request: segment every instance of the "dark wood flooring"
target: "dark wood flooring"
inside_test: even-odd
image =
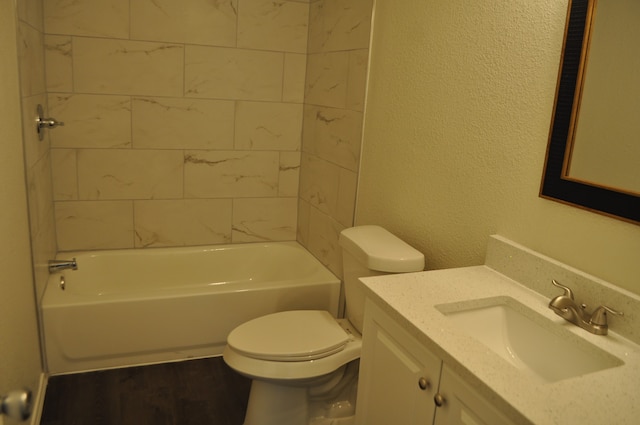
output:
[[[242,425],[251,382],[229,368],[220,357],[179,362],[50,377],[46,392],[40,425]]]

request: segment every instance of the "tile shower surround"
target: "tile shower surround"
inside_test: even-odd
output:
[[[44,51],[49,114],[67,125],[49,132],[58,250],[121,248],[298,239],[335,271],[340,268],[337,258],[337,233],[352,223],[360,145],[371,6],[371,0],[268,1],[264,0],[234,0],[225,2],[128,0],[78,1],[49,0],[44,3]]]

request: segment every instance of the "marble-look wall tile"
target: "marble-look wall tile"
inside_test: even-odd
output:
[[[313,54],[309,55],[307,63],[306,78],[305,103],[309,104],[340,108],[345,108],[347,103],[347,99],[349,63],[349,52],[333,52],[329,53]]]
[[[298,212],[297,229],[297,233],[296,238],[299,243],[306,247],[308,246],[309,234],[309,226],[310,212],[311,208],[310,204],[299,197],[298,200]]]
[[[23,141],[25,154],[27,196],[29,204],[30,237],[36,300],[40,301],[49,276],[47,262],[56,255],[56,242],[52,186],[49,138],[46,134],[43,141],[39,140],[34,125],[37,104],[42,104],[46,109],[46,88],[44,63],[43,0],[21,0],[17,2],[18,24],[18,56],[20,71],[20,92],[22,96],[22,109]]]
[[[304,124],[304,142],[303,151],[317,155],[326,160],[353,171],[357,171],[359,163],[362,132],[362,113],[345,109],[326,108],[311,106],[306,106]]]
[[[183,92],[183,67],[184,49],[183,45],[108,39],[73,37],[73,62],[74,88],[76,92],[100,94],[123,94],[157,96],[181,96]]]
[[[68,36],[45,35],[44,40],[46,75],[46,87],[49,92],[73,92],[73,74],[72,70],[73,66],[72,51],[72,37]]]
[[[131,146],[131,104],[130,97],[126,96],[68,94],[50,93],[48,97],[49,115],[66,124],[49,133],[52,147],[57,148],[122,148]]]
[[[366,49],[349,52],[349,59],[348,83],[347,98],[347,108],[353,110],[362,112],[364,109],[364,105],[366,90],[369,51]]]
[[[338,198],[338,192],[340,180],[340,167],[327,161],[321,159],[315,156],[304,153],[302,155],[300,177],[300,197],[324,213],[332,215],[336,213]]]
[[[372,0],[322,0],[311,3],[309,23],[310,28],[308,49],[309,53],[336,51],[368,48],[371,26]]]
[[[53,214],[53,200],[51,186],[51,162],[49,153],[47,152],[32,166],[27,169],[26,176],[27,182],[27,193],[29,205],[30,227],[32,233],[32,237],[36,236],[40,233],[40,229]]]
[[[355,208],[355,199],[357,187],[357,171],[351,171],[337,166],[316,156],[303,153],[300,175],[300,198],[322,213],[328,215],[346,227],[353,225],[353,216]]]
[[[42,32],[43,30],[43,0],[21,0],[17,2],[17,6],[18,18],[32,26],[38,30]]]
[[[194,44],[235,47],[236,41],[236,28],[238,4],[238,0],[217,1],[201,0],[131,0],[131,38],[142,40],[176,42]]]
[[[75,149],[52,149],[51,154],[53,189],[53,197],[55,201],[64,200],[78,200],[77,162]]]
[[[20,67],[20,83],[21,93],[23,97],[44,93],[46,89],[44,73],[44,37],[42,33],[24,22],[18,22],[18,50]]]
[[[55,211],[58,248],[61,251],[76,250],[133,248],[134,244],[133,227],[133,201],[102,201],[86,202],[68,201],[55,203]]]
[[[280,101],[282,97],[283,59],[284,53],[200,46],[186,46],[185,59],[185,94],[190,97],[197,97],[246,100]]]
[[[31,165],[48,153],[50,144],[56,204],[77,205],[87,227],[101,205],[130,205],[125,234],[116,244],[97,228],[88,232],[90,243],[81,242],[83,227],[59,223],[62,244],[69,249],[152,246],[227,242],[231,236],[231,217],[219,203],[246,200],[246,220],[254,220],[252,208],[285,198],[294,199],[303,192],[301,223],[308,235],[310,210],[324,211],[342,224],[353,212],[349,198],[354,188],[359,150],[352,142],[359,136],[347,127],[362,115],[355,113],[322,128],[315,121],[304,129],[312,138],[305,149],[310,172],[302,172],[303,104],[362,111],[368,43],[355,48],[361,30],[354,14],[372,0],[344,1],[314,0],[94,0],[45,0],[46,51],[26,51],[26,61],[45,56],[49,102],[48,114],[68,124],[27,147]],[[284,237],[275,230],[284,215],[265,212],[273,226],[242,228],[238,223],[232,241],[245,241],[247,231],[254,234],[246,240]],[[311,28],[317,42],[308,42],[310,9],[322,6],[327,20],[311,13],[316,22],[333,26],[333,33]],[[37,12],[23,3],[20,15],[34,29]],[[37,103],[47,104],[47,97],[28,96],[23,102],[25,114]],[[37,88],[37,72],[27,79],[25,94],[46,90]],[[38,34],[25,29],[27,44],[38,45]],[[296,228],[297,201],[287,208],[295,218],[284,220]],[[307,58],[307,46],[318,46],[317,54]],[[216,242],[207,229],[226,235]],[[339,114],[332,110],[314,120]],[[347,20],[335,17],[345,9]],[[137,236],[133,235],[135,210]],[[94,226],[103,226],[98,218]]]
[[[77,154],[78,179],[79,183],[79,199],[84,200],[148,199],[158,199],[181,198],[183,194],[183,151],[163,150],[106,149],[80,149]]]
[[[330,216],[323,213],[315,208],[311,207],[309,217],[309,231],[307,249],[335,274],[339,277],[342,277],[342,252],[338,242],[340,232],[346,228]]]
[[[231,101],[175,98],[134,98],[132,115],[133,127],[133,147],[138,148],[177,149],[233,149],[235,103]]]
[[[234,243],[245,242],[278,241],[296,240],[297,208],[297,198],[252,198],[254,199],[235,199],[233,207],[233,226],[232,237]]]
[[[48,34],[64,34],[86,36],[122,38],[129,38],[129,0],[44,0],[44,21],[45,29]]]
[[[349,170],[341,169],[337,199],[337,209],[334,217],[339,223],[346,227],[353,225],[354,217],[358,177],[357,173]]]
[[[242,0],[238,18],[238,47],[252,49],[305,53],[307,46],[309,8],[308,4],[281,0]]]
[[[299,185],[299,177],[301,157],[301,152],[281,152],[280,155],[279,181],[278,188],[278,196],[283,197],[295,197],[298,195]]]
[[[237,103],[235,130],[235,148],[241,150],[265,150],[296,151],[301,149],[302,117],[303,107],[299,104],[259,102],[241,102]]]
[[[42,298],[49,277],[48,264],[48,260],[55,258],[57,252],[56,233],[53,203],[50,212],[43,222],[39,224],[37,234],[32,229],[31,239],[33,264],[35,285],[36,299],[39,302]]]
[[[233,198],[278,196],[279,156],[278,152],[264,151],[185,151],[184,160],[185,198]]]
[[[362,120],[366,88],[372,0],[311,0],[309,21],[308,58],[306,70],[302,163],[300,173],[300,190],[298,240],[335,273],[341,277],[341,258],[337,243],[339,231],[353,225],[353,220],[361,146]]]
[[[135,247],[183,246],[230,243],[231,239],[232,205],[232,199],[192,199],[190,200],[165,200],[135,201],[134,205],[135,239]]]
[[[304,101],[306,66],[307,55],[301,54],[287,53],[285,55],[282,99],[284,102],[299,103],[303,103]]]

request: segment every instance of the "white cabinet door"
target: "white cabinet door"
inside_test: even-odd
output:
[[[437,407],[434,425],[509,425],[513,423],[508,420],[497,410],[491,405],[470,386],[457,375],[451,371],[447,365],[444,365],[441,376],[439,392],[444,401],[441,407]]]
[[[426,349],[403,329],[372,303],[368,303],[365,319],[363,346],[360,369],[360,378],[358,390],[356,424],[361,425],[393,425],[432,424],[434,416],[435,408],[433,399],[439,384],[441,360]]]

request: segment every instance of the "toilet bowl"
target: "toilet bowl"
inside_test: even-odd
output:
[[[263,316],[240,325],[229,334],[223,356],[226,363],[237,372],[253,380],[244,425],[346,425],[354,423],[355,406],[365,295],[358,278],[382,274],[421,271],[424,267],[424,255],[379,226],[360,226],[346,229],[341,233],[339,241],[342,248],[346,309],[346,319],[335,318],[328,311],[312,310],[286,311]]]
[[[335,390],[348,379],[354,384],[357,380],[357,364],[348,369],[348,364],[359,358],[361,349],[361,336],[346,319],[336,319],[326,311],[311,310],[275,313],[252,320],[241,325],[230,333],[223,355],[226,363],[233,369],[253,380],[244,425],[309,424],[324,424],[325,419],[352,418],[355,412],[355,385],[343,391]]]

